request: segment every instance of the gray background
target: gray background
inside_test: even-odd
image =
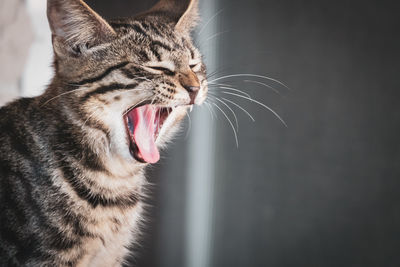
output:
[[[228,128],[219,129],[218,141],[220,145],[218,159],[214,247],[212,261],[214,266],[400,266],[400,197],[400,147],[399,143],[400,111],[398,100],[400,87],[399,72],[400,68],[399,7],[398,2],[380,1],[225,1],[219,5],[228,9],[221,23],[234,30],[221,39],[219,62],[234,67],[235,71],[243,72],[242,63],[248,63],[247,71],[267,74],[279,78],[293,89],[282,100],[266,90],[255,91],[254,95],[279,111],[287,121],[289,128],[285,129],[268,113],[254,107],[257,121],[256,125],[247,124],[245,118],[239,118],[243,127],[240,136],[242,142],[239,150],[235,149]]]
[[[245,91],[277,111],[287,122],[288,128],[284,127],[273,114],[253,103],[223,94],[221,89],[214,90],[218,95],[235,101],[247,109],[255,117],[255,124],[239,109],[235,109],[239,122],[239,148],[236,147],[232,130],[223,115],[215,108],[218,118],[212,118],[206,108],[197,108],[192,114],[192,130],[187,134],[185,128],[177,140],[163,155],[163,160],[149,170],[152,186],[144,238],[129,266],[191,267],[258,266],[278,267],[295,266],[400,266],[400,198],[398,193],[400,186],[400,146],[398,140],[400,125],[400,81],[398,73],[400,69],[399,1],[320,1],[200,0],[204,25],[214,14],[218,14],[196,38],[206,56],[210,72],[219,71],[211,79],[233,73],[254,73],[276,78],[289,86],[291,90],[272,82],[254,78],[279,90],[280,95],[265,87],[242,81],[249,78],[232,78],[221,80]],[[128,16],[151,6],[156,1],[122,0],[89,0],[89,4],[105,18]],[[200,180],[203,166],[207,167],[209,175]],[[208,142],[204,132],[212,136],[212,142]],[[200,149],[193,149],[193,144],[200,144]],[[213,165],[203,163],[212,160]],[[233,119],[226,107],[225,112]]]

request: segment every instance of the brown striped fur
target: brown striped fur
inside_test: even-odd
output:
[[[146,182],[144,175],[145,164],[138,162],[131,156],[123,116],[126,111],[141,103],[148,103],[174,108],[161,130],[157,143],[162,148],[176,131],[190,104],[200,104],[206,99],[207,85],[205,70],[199,51],[193,46],[190,33],[197,19],[197,1],[162,0],[150,10],[134,18],[114,20],[108,23],[80,0],[48,0],[48,16],[53,35],[55,77],[43,95],[33,98],[23,98],[0,108],[0,266],[120,266],[128,253],[131,244],[138,241],[140,233],[139,225],[143,220],[143,199]],[[187,90],[192,86],[199,86],[200,90],[194,98]]]

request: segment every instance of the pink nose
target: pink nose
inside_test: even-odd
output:
[[[200,84],[199,80],[197,76],[193,71],[189,70],[189,71],[185,73],[181,73],[179,76],[179,79],[182,86],[186,89],[189,94],[191,100],[190,104],[194,104],[196,97],[200,89]]]
[[[196,97],[200,89],[200,86],[184,86],[184,87],[188,92],[191,100],[190,104],[194,104]]]

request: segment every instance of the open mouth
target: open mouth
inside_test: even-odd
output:
[[[159,161],[160,155],[156,143],[159,133],[164,123],[173,109],[169,107],[162,107],[148,104],[130,110],[124,117],[125,125],[128,133],[130,145],[130,152],[133,157],[140,162],[145,163],[155,163]]]

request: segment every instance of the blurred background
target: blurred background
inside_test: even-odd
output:
[[[195,108],[176,142],[165,152],[161,163],[149,168],[149,179],[153,184],[144,238],[129,266],[191,267],[250,266],[284,267],[289,266],[400,266],[400,141],[400,75],[400,22],[398,1],[359,1],[219,0],[200,0],[202,21],[194,36],[204,55],[210,74],[209,80],[220,84],[211,88],[209,105]],[[42,93],[53,74],[50,67],[52,55],[50,36],[45,13],[46,0],[0,0],[0,105],[20,96],[33,96]],[[87,3],[106,18],[129,16],[152,6],[157,1],[121,0],[91,0]],[[271,108],[286,122],[288,128],[268,109],[235,94],[243,94],[231,89],[239,89]],[[232,111],[215,97],[226,102],[235,113],[238,121],[237,146],[234,130],[236,123]]]

